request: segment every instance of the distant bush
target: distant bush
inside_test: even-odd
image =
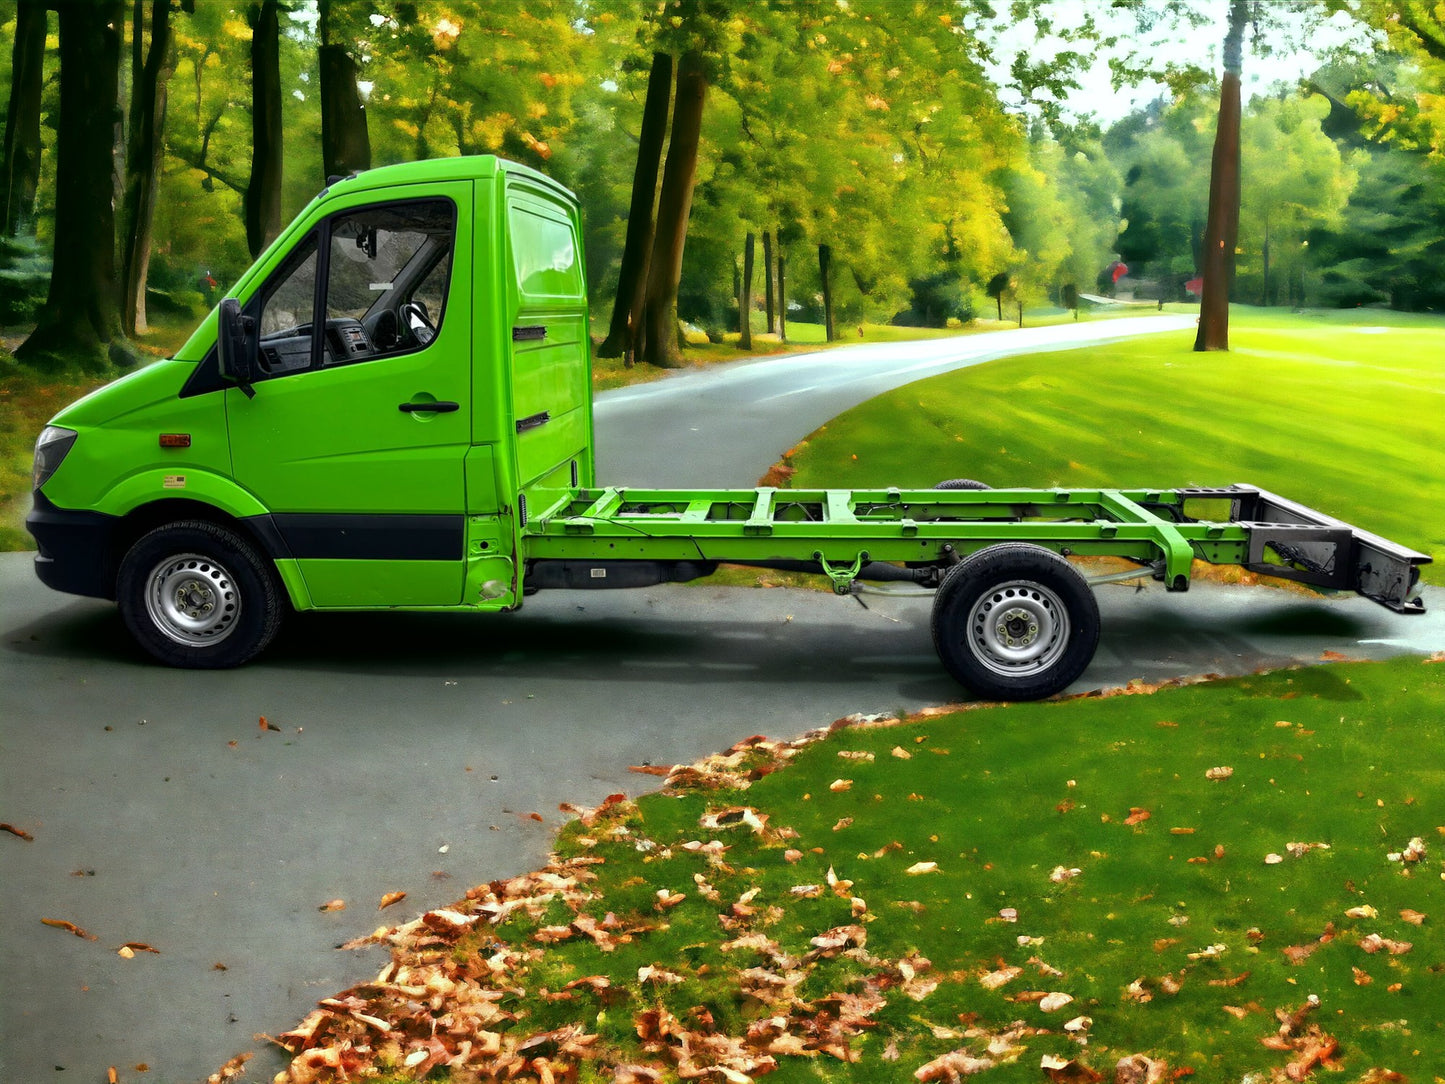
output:
[[[165,314],[190,317],[203,317],[210,307],[205,297],[199,290],[182,288],[171,290],[163,290],[149,285],[146,292],[147,310],[148,314]]]
[[[912,295],[910,308],[895,315],[891,322],[897,326],[941,328],[948,327],[951,320],[965,325],[975,318],[973,299],[963,280],[956,273],[945,272],[933,276],[911,280],[909,284]]]
[[[48,294],[52,265],[50,257],[33,237],[0,238],[0,327],[34,322]]]

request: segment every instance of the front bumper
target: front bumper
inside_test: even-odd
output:
[[[26,520],[26,528],[36,540],[39,550],[35,560],[35,572],[42,583],[55,590],[78,595],[114,600],[116,579],[113,542],[119,519],[96,512],[67,510],[56,507],[40,490],[33,494],[34,506]]]

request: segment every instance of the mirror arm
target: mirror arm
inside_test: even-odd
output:
[[[235,299],[226,298],[220,302],[217,327],[217,346],[219,366],[223,378],[235,383],[249,399],[255,396],[252,380],[254,375],[250,354],[250,348],[257,325],[255,319],[244,315]]]

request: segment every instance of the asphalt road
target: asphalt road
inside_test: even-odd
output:
[[[381,952],[337,953],[334,944],[457,898],[469,885],[533,868],[544,856],[560,802],[594,803],[612,791],[640,792],[656,783],[627,766],[691,760],[756,732],[790,736],[848,713],[912,709],[960,698],[932,655],[926,599],[868,596],[868,606],[822,593],[677,586],[637,592],[537,595],[519,615],[311,615],[294,621],[263,660],[235,672],[191,673],[151,666],[130,643],[112,605],[49,593],[31,575],[28,554],[0,554],[0,819],[35,837],[0,836],[0,1082],[100,1082],[113,1064],[124,1082],[198,1082],[233,1054],[254,1049],[249,1079],[268,1080],[284,1061],[252,1035],[286,1030],[323,997],[376,974]],[[1099,588],[1105,641],[1077,688],[1318,660],[1326,649],[1357,657],[1445,650],[1445,591],[1427,591],[1430,615],[1404,619],[1357,598],[1323,601],[1277,591],[1198,586],[1184,596],[1120,585]],[[681,414],[717,374],[670,378],[666,414]],[[640,423],[608,400],[597,412],[603,450]],[[750,476],[756,478],[788,436],[756,445]],[[44,918],[74,922],[96,941],[41,924]],[[122,959],[115,949],[139,941],[160,951]],[[380,897],[406,890],[407,900],[379,916]],[[796,436],[816,424],[793,408]],[[349,906],[331,914],[317,908],[337,897]]]

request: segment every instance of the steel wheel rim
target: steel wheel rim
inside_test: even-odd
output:
[[[1053,590],[1035,581],[1015,580],[994,586],[980,595],[969,612],[966,643],[979,663],[995,674],[1007,677],[1027,677],[1044,673],[1056,664],[1067,650],[1071,623],[1064,603]]]
[[[188,553],[168,557],[157,564],[147,577],[145,599],[148,614],[155,627],[172,642],[189,647],[207,647],[223,641],[235,631],[241,611],[241,597],[233,577],[224,566],[211,557]]]

